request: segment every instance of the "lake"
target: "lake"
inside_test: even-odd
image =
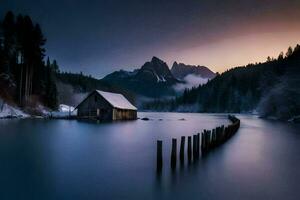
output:
[[[108,123],[91,123],[78,121],[33,119],[0,120],[0,199],[138,199],[236,199],[300,199],[300,195],[298,190],[300,183],[300,125],[260,119],[253,115],[236,115],[241,121],[241,126],[238,132],[227,142],[192,164],[178,165],[175,172],[170,171],[171,138],[178,138],[179,142],[180,136],[190,136],[203,130],[230,123],[225,114],[150,113],[138,113],[139,118],[148,117],[149,121],[142,120]],[[161,176],[156,175],[156,142],[159,139],[163,140],[163,149],[164,163]]]

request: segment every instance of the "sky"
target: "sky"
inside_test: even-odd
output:
[[[81,72],[100,78],[113,71],[122,69],[131,70],[139,67],[154,56],[158,57],[167,62],[170,68],[174,61],[197,65],[205,65],[215,72],[222,72],[232,67],[265,61],[268,56],[277,57],[280,52],[300,42],[300,0],[125,0],[0,0],[0,17],[2,18],[9,9],[17,14],[30,15],[34,21],[40,24],[47,40],[46,47],[46,54],[52,59],[56,59],[63,71]]]

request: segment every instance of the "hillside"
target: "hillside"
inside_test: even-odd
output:
[[[172,74],[170,70],[165,62],[156,57],[152,57],[151,61],[147,62],[139,69],[137,69],[132,72],[122,70],[108,75],[103,78],[102,81],[109,84],[122,87],[123,89],[131,92],[137,95],[152,98],[158,98],[166,96],[173,96],[176,94],[172,86],[179,82]]]
[[[268,61],[264,63],[250,64],[246,66],[233,68],[217,76],[206,84],[189,90],[185,90],[183,95],[168,101],[155,101],[144,104],[144,109],[151,110],[202,112],[250,112],[257,111],[262,117],[272,117],[284,119],[288,119],[294,116],[300,115],[300,91],[299,87],[300,83],[300,47],[298,44],[294,50],[290,47],[284,57],[282,52],[277,59],[268,58]]]

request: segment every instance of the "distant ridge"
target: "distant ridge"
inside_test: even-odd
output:
[[[190,74],[192,74],[200,76],[203,78],[211,79],[215,77],[215,73],[213,72],[208,68],[207,67],[198,65],[199,66],[193,65],[187,65],[183,63],[180,63],[174,62],[172,66],[171,71],[174,77],[175,77],[182,80],[185,77]]]
[[[165,62],[157,57],[153,56],[151,60],[146,62],[139,68],[132,71],[118,70],[106,76],[101,80],[112,85],[115,85],[131,92],[137,95],[142,96],[153,98],[159,98],[166,97],[175,96],[178,92],[174,86],[177,84],[181,84],[185,85],[187,80],[183,79],[189,75],[193,75],[198,76],[195,78],[211,79],[215,77],[215,73],[206,67],[202,66],[184,65],[186,64],[174,62],[171,70]]]

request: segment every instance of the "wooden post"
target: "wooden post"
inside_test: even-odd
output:
[[[204,138],[205,134],[204,136],[205,132],[202,132],[201,135],[201,151],[203,152],[205,148],[205,136]]]
[[[157,170],[159,173],[162,169],[163,163],[162,148],[162,142],[161,140],[157,140]]]
[[[214,129],[213,134],[213,145],[214,147],[217,146],[217,136],[219,128],[220,127],[218,127]]]
[[[172,169],[176,169],[176,165],[177,151],[177,139],[173,138],[172,141],[172,145],[171,160],[171,167]]]
[[[206,130],[204,134],[204,144],[205,142],[204,148],[205,146],[204,150],[206,151],[208,148],[208,131]]]
[[[211,148],[213,148],[214,142],[213,144],[214,137],[214,133],[215,129],[212,129],[211,132]]]
[[[209,131],[207,130],[205,130],[204,138],[206,139],[204,139],[205,143],[205,149],[203,150],[207,151],[209,147],[208,134]]]
[[[181,140],[180,151],[180,160],[181,164],[184,164],[184,156],[185,142],[185,136],[181,136]]]
[[[221,136],[221,127],[218,127],[216,135],[217,145],[219,145],[219,141]]]
[[[199,158],[200,154],[200,133],[197,133],[197,160]]]
[[[193,135],[193,160],[196,160],[197,155],[196,157],[197,142],[197,135]]]
[[[191,140],[191,136],[188,136],[188,147],[187,151],[188,155],[188,161],[191,162],[192,156],[192,149]]]
[[[209,129],[207,132],[207,144],[206,142],[207,146],[207,150],[209,150],[211,147],[211,132]]]
[[[220,132],[221,132],[220,142],[223,143],[223,142],[225,135],[225,126],[222,126],[222,128]]]

